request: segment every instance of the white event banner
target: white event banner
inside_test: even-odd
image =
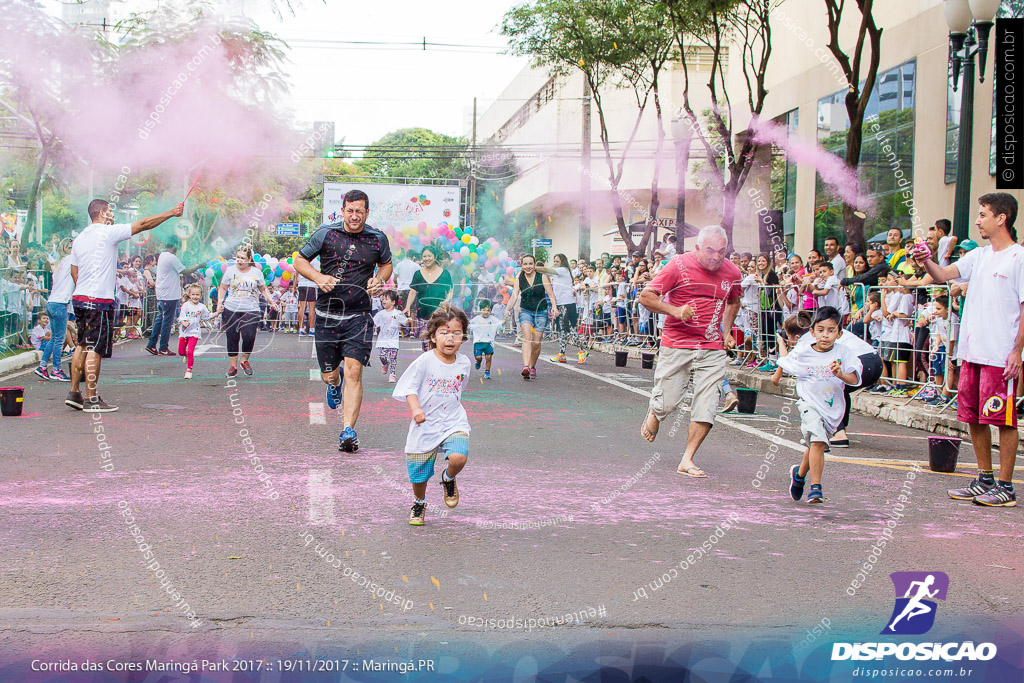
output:
[[[389,233],[407,226],[417,226],[424,222],[429,230],[441,225],[459,226],[460,188],[455,186],[385,184],[325,182],[323,198],[323,223],[328,224],[341,220],[342,200],[345,193],[353,189],[359,189],[367,194],[370,200],[369,215],[365,223]]]

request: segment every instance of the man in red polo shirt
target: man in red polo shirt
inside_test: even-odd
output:
[[[732,335],[722,333],[731,329],[740,306],[740,269],[728,260],[728,238],[721,226],[713,225],[700,230],[695,251],[676,255],[647,286],[638,301],[651,312],[667,315],[649,408],[641,433],[650,442],[654,441],[661,422],[679,406],[692,374],[694,390],[686,448],[677,471],[681,474],[700,478],[708,476],[694,464],[694,456],[713,425],[719,396],[719,388],[725,375],[726,357],[725,349],[736,345]]]

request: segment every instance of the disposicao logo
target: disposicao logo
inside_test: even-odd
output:
[[[933,627],[937,611],[937,600],[945,601],[949,586],[949,576],[942,572],[933,571],[929,572],[896,572],[889,575],[894,585],[896,598],[893,611],[880,635],[923,635]],[[898,660],[988,661],[995,657],[998,648],[992,643],[975,643],[969,641],[942,643],[931,642],[921,643],[903,642],[833,643],[832,660],[881,660],[894,654]]]
[[[880,634],[920,635],[929,631],[934,623],[938,604],[934,600],[945,600],[949,585],[949,578],[944,572],[894,572],[890,576],[896,590],[896,600],[892,615],[888,624]]]

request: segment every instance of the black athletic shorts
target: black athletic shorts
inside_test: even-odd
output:
[[[314,286],[298,286],[299,294],[298,298],[299,302],[316,302],[317,298],[318,288]]]
[[[374,328],[372,316],[368,311],[342,321],[328,318],[321,314],[315,316],[314,339],[317,358],[322,373],[329,373],[343,366],[344,357],[358,360],[363,366],[368,366],[372,348]]]
[[[904,342],[889,342],[883,357],[887,362],[911,362],[914,351],[914,348],[912,344]]]
[[[73,301],[73,307],[78,328],[78,344],[98,353],[103,358],[109,358],[112,354],[114,318],[114,303],[87,302]]]

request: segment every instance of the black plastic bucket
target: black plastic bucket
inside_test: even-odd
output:
[[[628,355],[628,351],[615,351],[615,367],[626,367],[627,363]]]
[[[962,440],[954,437],[928,436],[929,465],[931,472],[950,473],[955,472],[959,450]]]
[[[0,389],[0,415],[5,416],[18,416],[22,415],[24,391],[24,387],[4,387]]]
[[[652,369],[654,365],[655,354],[649,353],[641,353],[641,365],[642,369]]]
[[[747,414],[754,414],[756,407],[758,391],[753,389],[745,388],[736,388],[738,400],[737,412]]]

